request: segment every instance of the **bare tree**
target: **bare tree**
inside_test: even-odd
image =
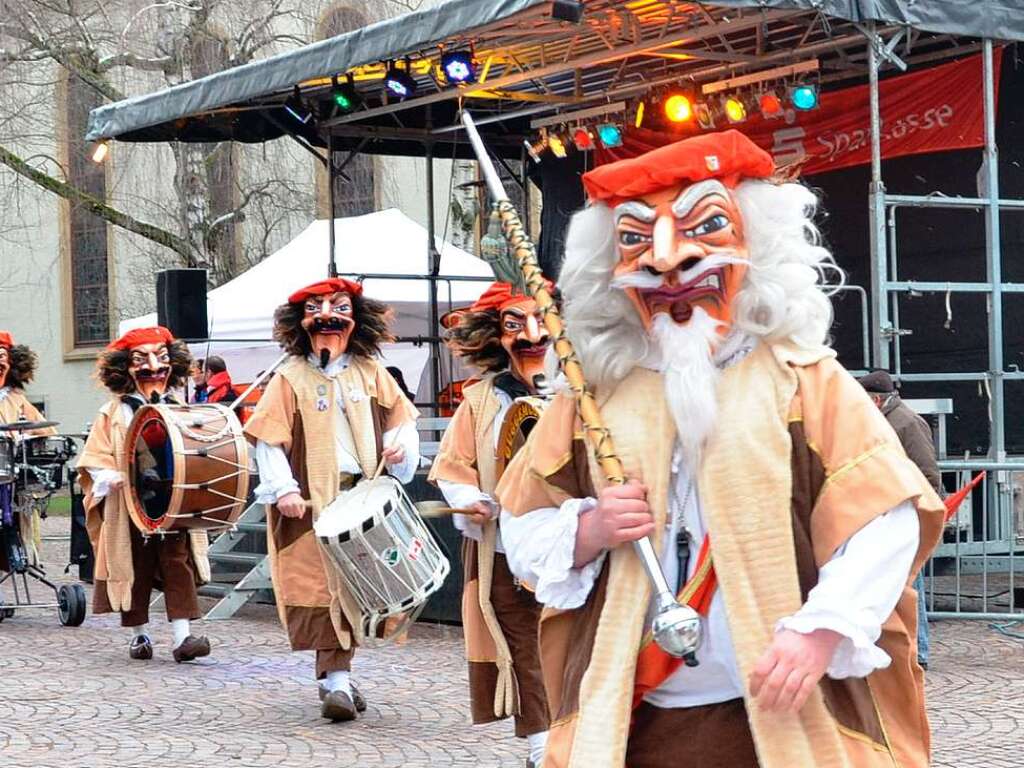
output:
[[[51,101],[62,82],[90,107],[186,81],[304,43],[327,2],[307,4],[289,0],[184,0],[111,2],[103,0],[0,0],[0,163],[17,177],[63,198],[104,221],[144,238],[155,261],[163,266],[192,265],[209,268],[212,283],[219,284],[264,256],[275,240],[265,227],[280,228],[285,212],[307,219],[313,214],[313,197],[307,160],[284,148],[272,152],[269,165],[265,150],[229,144],[174,144],[170,153],[147,145],[144,156],[171,160],[174,200],[170,207],[164,179],[122,182],[152,164],[141,160],[139,147],[115,146],[115,175],[102,198],[76,182],[52,139],[61,132]],[[66,144],[76,153],[84,152],[79,136],[67,135]],[[396,2],[389,3],[401,11],[417,4]],[[240,171],[250,159],[259,169]],[[243,235],[240,226],[248,220],[251,225]]]

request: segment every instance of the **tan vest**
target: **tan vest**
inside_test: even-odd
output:
[[[288,382],[295,394],[303,426],[308,481],[314,523],[323,508],[330,504],[339,493],[339,478],[334,436],[337,405],[333,387],[334,378],[328,376],[303,359],[294,359],[281,366],[278,371]],[[372,362],[354,358],[352,363],[338,376],[347,419],[351,429],[356,457],[364,475],[373,476],[377,466],[377,434],[374,424],[372,404],[376,394],[376,370]],[[340,643],[345,649],[362,640],[361,611],[345,586],[327,552],[321,547],[319,551],[331,595],[330,614]],[[352,633],[341,619],[342,615],[346,618]]]
[[[491,602],[491,593],[498,524],[497,520],[491,520],[484,526],[482,539],[476,548],[478,576],[475,590],[467,589],[463,597],[463,621],[466,628],[467,656],[470,660],[493,662],[497,668],[494,701],[494,715],[499,718],[518,713],[519,708],[518,691],[510,650]],[[480,479],[480,489],[492,496],[498,481],[495,448],[494,423],[501,406],[495,392],[492,378],[488,378],[466,389],[464,396],[473,413],[478,475]],[[473,639],[482,635],[480,627],[486,629],[491,643]]]

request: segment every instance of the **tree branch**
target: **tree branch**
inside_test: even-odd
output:
[[[52,177],[28,165],[24,160],[0,145],[0,162],[44,189],[85,208],[98,217],[114,225],[146,238],[179,254],[189,263],[193,261],[189,244],[178,236],[157,226],[140,221],[106,204],[100,200],[67,183]]]

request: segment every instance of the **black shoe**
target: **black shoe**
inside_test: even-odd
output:
[[[211,647],[208,638],[204,636],[200,637],[189,635],[179,646],[172,651],[175,661],[179,663],[193,660],[209,655],[211,651]]]
[[[352,721],[356,719],[357,714],[355,706],[350,696],[342,691],[333,691],[325,694],[321,707],[321,716],[334,722]]]
[[[153,656],[153,649],[151,639],[146,635],[138,635],[131,640],[129,647],[129,655],[132,660],[150,660]]]
[[[359,714],[365,712],[367,708],[367,704],[365,699],[355,684],[351,683],[350,685],[352,693],[351,697],[356,710]],[[320,684],[318,687],[318,695],[321,702],[324,701],[329,691],[324,685]]]
[[[921,668],[926,671],[928,670],[928,663],[926,660],[922,660],[918,659],[918,663]]]

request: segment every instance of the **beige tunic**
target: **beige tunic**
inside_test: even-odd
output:
[[[469,663],[470,692],[475,722],[487,722],[518,713],[520,708],[517,683],[509,644],[502,631],[491,600],[497,521],[493,520],[483,526],[482,542],[464,539],[464,587],[462,601],[462,616],[467,659]],[[438,455],[431,469],[429,480],[433,483],[439,480],[474,486],[492,497],[499,477],[495,446],[494,423],[502,405],[494,392],[493,377],[488,377],[466,388],[463,393],[464,398],[443,437]]]
[[[928,765],[929,734],[924,708],[922,675],[913,658],[916,629],[916,596],[909,584],[940,536],[943,504],[905,454],[890,427],[862,390],[826,350],[810,351],[761,344],[748,358],[723,372],[719,387],[719,420],[698,474],[715,568],[723,595],[740,673],[744,680],[769,644],[777,620],[797,611],[822,566],[843,543],[874,518],[908,500],[916,505],[921,521],[920,546],[902,598],[884,626],[879,644],[894,661],[863,679],[824,680],[799,714],[769,713],[749,702],[750,724],[761,765],[767,768],[900,765],[906,768]],[[542,660],[555,724],[552,729],[545,766],[621,767],[628,738],[633,678],[650,587],[631,547],[615,548],[585,606],[571,611],[546,611],[541,627]],[[545,413],[526,446],[506,472],[497,490],[504,508],[517,515],[592,493],[604,483],[583,445],[573,402],[562,395]],[[638,368],[611,393],[599,393],[603,413],[629,475],[645,482],[656,518],[656,539],[663,529],[673,435],[660,374]]]
[[[303,358],[294,358],[279,368],[244,429],[249,438],[284,448],[303,497],[312,500],[313,514],[290,520],[280,515],[272,504],[268,510],[268,547],[271,559],[271,571],[279,614],[294,650],[350,648],[360,640],[360,611],[313,533],[313,524],[323,508],[330,504],[340,491],[334,438],[336,401],[332,393],[333,380]],[[347,420],[351,429],[356,455],[364,475],[373,476],[381,452],[384,433],[418,418],[416,409],[404,396],[391,376],[375,359],[355,358],[339,376]]]
[[[93,480],[87,469],[119,471],[127,477],[128,469],[125,441],[129,424],[125,422],[120,397],[113,397],[99,410],[76,466],[85,498],[87,530],[96,556],[95,575],[98,589],[106,588],[107,602],[96,601],[96,605],[109,606],[110,610],[126,612],[132,609],[132,584],[135,579],[129,526],[134,525],[130,518],[126,498],[131,491],[127,480],[121,488],[97,499],[93,493]],[[193,563],[199,583],[209,582],[211,576],[208,555],[208,533],[202,529],[189,532]]]

